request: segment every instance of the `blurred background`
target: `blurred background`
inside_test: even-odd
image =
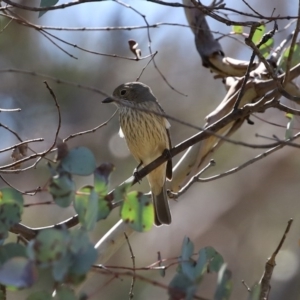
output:
[[[172,201],[171,206],[173,221],[172,225],[153,229],[147,233],[136,233],[129,237],[138,267],[147,266],[157,260],[158,250],[164,259],[179,256],[184,236],[188,236],[195,244],[195,251],[210,245],[221,253],[233,274],[234,285],[232,299],[247,299],[247,291],[241,280],[251,286],[260,279],[267,259],[277,247],[288,220],[294,217],[294,224],[278,257],[272,280],[271,299],[300,299],[299,245],[300,211],[299,193],[300,163],[296,148],[285,148],[233,175],[212,182],[195,184],[177,201]],[[14,68],[36,72],[78,84],[97,88],[110,95],[118,84],[136,80],[148,60],[135,61],[93,54],[59,42],[54,41],[77,60],[65,53],[34,29],[22,26],[2,16],[0,20],[0,69]],[[170,88],[150,62],[140,80],[149,85],[167,113],[172,116],[199,126],[205,125],[204,117],[220,103],[226,92],[220,80],[215,80],[209,70],[202,67],[201,61],[195,47],[192,31],[187,27],[164,25],[150,29],[153,51],[158,51],[156,58],[157,65],[170,84],[187,97],[181,95]],[[43,82],[45,78],[15,73],[0,73],[0,108],[21,108],[22,112],[0,113],[0,122],[15,130],[24,140],[43,137],[45,142],[30,144],[35,151],[45,150],[53,142],[58,121],[57,112],[53,101]],[[132,10],[112,1],[98,3],[87,3],[49,12],[40,18],[37,13],[18,10],[12,10],[34,24],[60,27],[145,26],[143,18]],[[114,105],[104,105],[100,102],[104,97],[97,93],[47,80],[57,96],[62,115],[62,125],[59,137],[64,138],[73,133],[93,128],[107,120],[115,110]],[[107,125],[93,133],[70,139],[68,147],[85,146],[93,150],[98,164],[111,161],[117,169],[112,176],[111,188],[121,183],[131,175],[136,163],[129,153],[124,140],[118,137],[118,119],[116,115]],[[65,41],[92,51],[128,57],[134,57],[128,47],[128,40],[133,39],[138,42],[143,56],[150,54],[146,29],[133,30],[73,31],[48,31]],[[130,286],[131,278],[116,279],[102,289],[101,286],[110,278],[93,273],[81,289],[93,295],[89,299],[127,299]],[[208,176],[223,172],[252,158],[263,151],[225,143],[214,157],[217,165],[203,175]],[[148,23],[168,22],[187,25],[183,9],[139,1],[124,1],[146,16]],[[52,225],[74,215],[74,208],[63,209],[52,205],[41,205],[25,209],[22,222],[33,227]],[[46,184],[49,174],[45,160],[38,164],[37,168],[20,174],[5,175],[5,179],[20,190],[30,190]],[[232,138],[250,143],[265,143],[269,141],[255,137],[256,133],[284,138],[285,128],[272,126],[253,117],[254,125],[245,124]],[[248,1],[251,6],[264,15],[280,15],[296,15],[298,1]],[[137,280],[134,291],[136,299],[167,299],[166,290]],[[249,60],[251,53],[245,46],[231,38],[222,38],[221,42],[225,55],[238,59]],[[194,134],[196,130],[171,121],[171,135],[174,146]],[[119,220],[116,209],[107,220],[99,222],[91,237],[94,243]],[[132,266],[128,246],[124,245],[106,265]],[[198,290],[199,295],[212,299],[217,278],[209,274]],[[287,122],[284,113],[273,109],[260,116],[264,119],[285,126]],[[145,271],[140,274],[168,285],[175,272],[175,266],[168,270],[164,279],[155,271]],[[295,24],[284,30],[290,21],[278,21],[279,33],[275,35],[275,47],[294,29]],[[18,141],[12,134],[0,127],[0,141],[1,149],[14,144]],[[213,31],[228,34],[232,29],[209,18],[208,22]],[[40,193],[33,197],[25,196],[26,204],[51,200],[50,194]],[[227,6],[246,12],[251,12],[242,1],[226,1]],[[91,178],[76,177],[77,188],[91,182]],[[4,165],[11,162],[10,153],[1,153],[0,164]],[[133,188],[148,192],[148,183],[144,179],[141,184]],[[25,291],[10,294],[11,299],[24,299]],[[26,5],[39,6],[40,1],[18,1]],[[229,18],[245,21],[245,17],[230,14]],[[297,119],[294,126],[300,128],[300,123]],[[11,234],[10,239],[15,242],[16,237]],[[174,158],[174,164],[179,160],[179,156]],[[0,186],[4,187],[5,183],[0,181]]]

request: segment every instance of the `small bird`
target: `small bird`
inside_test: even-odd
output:
[[[152,113],[135,109],[136,108],[162,113],[164,112],[153,93],[150,87],[140,82],[131,82],[119,85],[113,92],[113,97],[108,97],[101,102],[108,103],[114,102],[119,109],[120,136],[125,137],[129,150],[139,164],[137,170],[141,165],[145,166],[149,164],[171,148],[171,143],[169,131],[170,124],[166,118]],[[171,224],[171,215],[169,207],[165,185],[166,178],[172,180],[172,162],[170,158],[169,160],[150,172],[147,176],[152,194],[155,216],[155,225]]]

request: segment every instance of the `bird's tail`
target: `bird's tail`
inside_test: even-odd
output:
[[[165,185],[164,185],[161,191],[158,195],[155,195],[152,191],[153,202],[154,206],[155,220],[155,225],[159,226],[163,224],[169,225],[171,222],[171,213],[169,207]]]

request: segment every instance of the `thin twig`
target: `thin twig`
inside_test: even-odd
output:
[[[264,273],[259,283],[260,284],[261,284],[260,300],[264,300],[268,299],[269,294],[270,290],[270,283],[274,269],[276,264],[275,259],[283,244],[293,222],[293,219],[290,219],[287,225],[284,233],[281,239],[279,244],[276,249],[273,253],[271,257],[267,260],[265,267]]]
[[[135,254],[134,256],[133,252],[130,242],[126,233],[125,231],[124,234],[126,241],[128,245],[131,256],[133,267],[132,266],[133,270],[133,273],[132,278],[131,285],[129,293],[129,299],[133,299],[134,297],[133,289],[134,289],[135,280],[136,276],[135,267]]]
[[[93,128],[88,130],[75,133],[68,136],[67,138],[63,139],[63,142],[65,142],[72,138],[83,135],[90,133],[93,133],[104,126],[106,126],[110,121],[116,114],[118,110],[116,110],[108,120],[97,126]]]
[[[3,149],[0,149],[0,153],[2,153],[13,149],[25,144],[27,144],[35,142],[40,142],[45,140],[42,138],[35,138],[37,139],[32,139],[24,141],[8,147]]]

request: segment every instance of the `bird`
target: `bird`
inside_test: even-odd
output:
[[[166,178],[171,181],[172,177],[172,161],[168,154],[172,146],[169,130],[170,124],[165,117],[151,112],[152,111],[161,114],[165,113],[154,95],[150,87],[143,83],[139,82],[130,82],[119,85],[113,92],[112,96],[103,100],[102,103],[113,103],[117,105],[119,112],[120,136],[125,138],[128,148],[135,159],[139,164],[135,170],[142,166],[146,166],[163,154],[168,155],[169,159],[148,174],[147,177],[150,187],[154,208],[154,222],[157,227],[163,224],[168,225],[171,223],[171,214],[169,206],[165,184]]]

